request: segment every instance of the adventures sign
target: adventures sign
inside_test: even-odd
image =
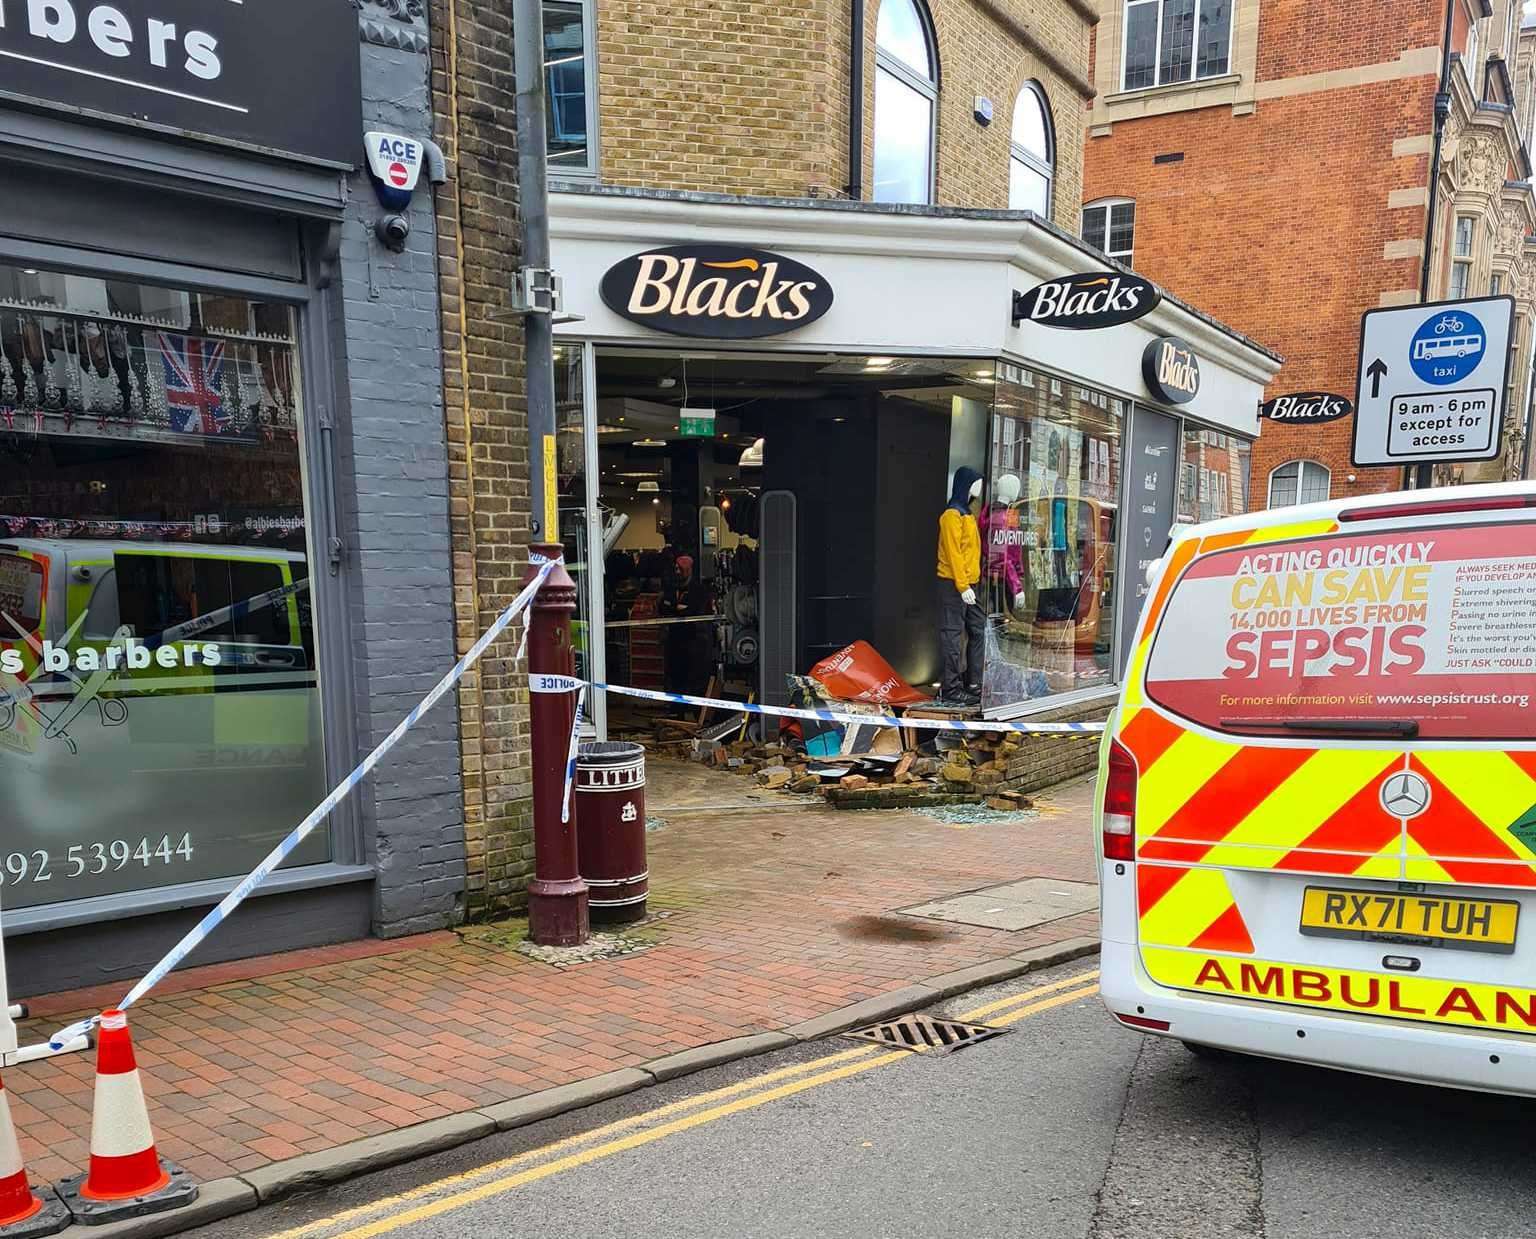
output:
[[[1043,283],[1026,292],[1014,292],[1012,318],[1014,326],[1027,322],[1061,329],[1084,330],[1110,327],[1139,319],[1157,306],[1161,295],[1153,284],[1139,276],[1112,272],[1090,272],[1070,275]]]
[[[628,320],[664,333],[696,337],[740,339],[776,335],[802,328],[822,317],[833,304],[833,287],[819,272],[795,260],[766,251],[721,245],[681,245],[652,250],[626,258],[604,273],[599,292],[607,307]]]
[[[1260,406],[1260,417],[1280,422],[1308,425],[1325,423],[1348,416],[1353,412],[1353,402],[1344,396],[1326,392],[1304,391],[1275,397]]]

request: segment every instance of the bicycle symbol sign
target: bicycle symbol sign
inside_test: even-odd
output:
[[[1429,316],[1413,335],[1410,347],[1410,364],[1418,378],[1427,383],[1444,386],[1462,380],[1475,370],[1483,358],[1487,345],[1487,334],[1481,322],[1474,316],[1463,311],[1446,311]]]

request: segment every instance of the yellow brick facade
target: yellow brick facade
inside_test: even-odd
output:
[[[848,161],[851,4],[846,0],[596,0],[600,179],[604,184],[793,197],[845,197],[848,183]],[[1005,208],[1008,200],[1010,129],[1015,101],[1025,82],[1038,81],[1051,105],[1056,138],[1055,222],[1075,233],[1078,223],[1092,10],[1084,0],[929,0],[940,65],[936,184],[938,205]],[[880,0],[865,0],[863,196],[872,180],[876,24]],[[984,128],[973,116],[977,95],[991,99],[996,117]]]

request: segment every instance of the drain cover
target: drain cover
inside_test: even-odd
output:
[[[870,1041],[896,1048],[928,1052],[948,1052],[1001,1034],[1009,1030],[936,1018],[914,1013],[861,1029],[853,1030],[841,1035],[849,1038]]]

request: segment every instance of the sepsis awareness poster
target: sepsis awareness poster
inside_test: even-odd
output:
[[[1424,737],[1529,737],[1536,733],[1528,708],[1536,689],[1536,527],[1523,523],[1420,530],[1399,534],[1340,535],[1225,550],[1198,559],[1176,585],[1154,640],[1145,682],[1150,699],[1193,722],[1228,730],[1282,719],[1413,720]]]

